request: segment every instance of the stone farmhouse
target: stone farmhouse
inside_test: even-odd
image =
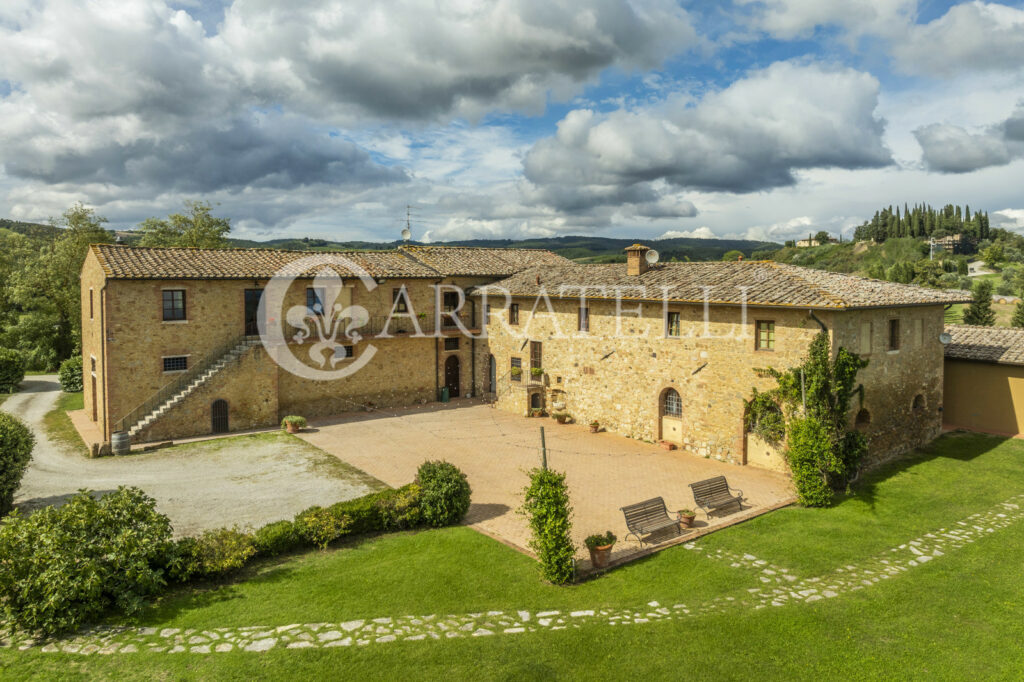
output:
[[[84,406],[108,443],[115,432],[128,432],[135,443],[276,425],[284,415],[322,416],[376,407],[394,407],[436,400],[442,386],[454,397],[478,394],[482,389],[484,348],[462,331],[479,332],[480,319],[471,300],[460,306],[460,292],[506,277],[531,265],[568,263],[561,257],[543,250],[404,247],[393,251],[334,254],[252,249],[143,248],[113,245],[93,245],[81,273]],[[371,290],[342,265],[331,266],[343,280],[342,306],[359,305],[370,314],[356,342],[339,341],[334,360],[341,354],[341,363],[360,358],[364,347],[376,347],[368,364],[342,381],[316,381],[282,370],[258,341],[258,306],[269,279],[291,263],[310,256],[340,256],[369,275]],[[311,271],[301,272],[286,294],[286,304],[313,308],[323,297]]]
[[[944,386],[945,401],[944,422],[948,428],[962,428],[1010,436],[1024,434],[1024,329],[961,325],[945,325],[950,342],[944,347],[946,356]]]
[[[508,305],[500,314],[492,307],[487,327],[489,352],[498,368],[494,383],[498,406],[524,414],[533,408],[566,411],[579,423],[597,422],[606,429],[639,439],[669,442],[695,454],[735,463],[785,469],[781,456],[753,437],[749,446],[743,425],[744,403],[754,388],[770,389],[775,381],[758,375],[757,368],[795,366],[804,359],[809,342],[822,329],[830,332],[833,354],[842,346],[867,358],[870,364],[857,375],[863,389],[853,403],[850,422],[866,432],[876,462],[932,440],[941,431],[943,398],[943,310],[950,304],[967,300],[965,293],[934,290],[768,262],[647,263],[647,247],[638,244],[627,249],[627,264],[583,265],[571,263],[528,269],[477,292],[498,297],[503,289],[510,294]]]
[[[136,443],[275,425],[287,413],[313,417],[434,402],[445,388],[450,397],[485,396],[499,408],[528,416],[536,410],[569,412],[578,423],[597,421],[604,429],[634,438],[673,443],[694,454],[736,463],[784,469],[780,455],[743,432],[744,399],[773,383],[756,372],[757,368],[794,366],[804,359],[809,341],[822,329],[829,331],[834,352],[842,345],[871,360],[857,377],[863,387],[851,410],[850,421],[868,434],[874,458],[886,458],[931,440],[941,430],[943,401],[943,309],[966,299],[963,292],[944,292],[767,262],[648,263],[646,246],[627,248],[627,264],[579,265],[547,251],[416,246],[387,251],[328,254],[250,249],[205,250],[94,245],[81,271],[86,409],[109,442],[115,432],[127,432]],[[302,258],[340,256],[357,267],[330,265],[342,283],[339,309],[357,305],[367,310],[355,338],[330,337],[331,367],[366,361],[359,371],[333,381],[309,378],[279,365],[280,348],[315,368],[298,336],[284,338],[278,349],[257,339],[259,303],[274,274],[293,266],[295,276],[283,298],[285,306],[314,311],[327,295]]]

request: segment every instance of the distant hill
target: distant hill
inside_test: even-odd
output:
[[[678,238],[658,240],[633,238],[617,238],[582,236],[565,236],[561,237],[526,239],[480,239],[431,242],[430,245],[525,248],[548,249],[568,258],[584,262],[625,262],[624,248],[639,241],[659,251],[662,260],[696,261],[719,260],[726,251],[740,250],[748,259],[754,251],[776,250],[782,247],[776,243],[746,240]],[[394,248],[404,242],[336,241],[313,238],[282,238],[263,241],[229,238],[229,245],[240,248],[266,248],[308,251],[341,250],[377,250]],[[117,231],[123,243],[137,243],[138,233],[131,231]]]
[[[32,223],[0,218],[0,229],[5,229],[10,231],[32,237],[38,237],[53,238],[60,232],[60,228],[45,224]]]

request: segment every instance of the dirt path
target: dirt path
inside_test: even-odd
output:
[[[45,505],[59,504],[82,487],[103,493],[124,485],[138,486],[156,499],[159,510],[170,517],[177,534],[192,534],[205,529],[231,525],[256,526],[289,517],[310,506],[355,498],[382,486],[378,481],[298,439],[279,433],[254,435],[189,444],[138,455],[89,459],[49,440],[43,427],[43,417],[52,409],[60,391],[56,376],[33,376],[22,383],[22,391],[7,398],[0,409],[24,420],[35,431],[37,442],[33,457],[14,502],[27,512]]]

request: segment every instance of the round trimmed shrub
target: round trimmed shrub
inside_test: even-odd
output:
[[[60,366],[58,373],[59,381],[64,392],[73,393],[83,391],[83,359],[79,354],[64,361]]]
[[[10,393],[14,392],[25,377],[26,363],[24,356],[18,351],[14,349],[0,348],[0,391]]]
[[[0,615],[11,628],[35,634],[49,635],[74,629],[112,609],[128,614],[138,611],[149,597],[159,592],[165,585],[163,566],[173,545],[169,518],[155,510],[155,501],[139,489],[122,487],[97,499],[86,490],[74,495],[60,508],[46,507],[26,517],[15,511],[0,524],[0,552],[3,568],[0,572]]]
[[[415,482],[420,487],[419,504],[421,518],[428,526],[439,527],[460,523],[470,507],[471,489],[465,474],[454,465],[444,461],[427,461],[420,465]]]
[[[35,441],[34,435],[28,427],[17,418],[6,413],[0,412],[0,517],[9,513],[13,505],[13,499],[29,462]]]
[[[302,540],[297,534],[294,524],[287,520],[283,520],[265,525],[257,530],[254,537],[255,548],[258,554],[265,556],[276,556],[295,549],[302,545]]]

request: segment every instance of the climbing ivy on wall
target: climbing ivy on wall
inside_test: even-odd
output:
[[[800,365],[784,371],[768,368],[760,372],[777,380],[777,387],[763,393],[754,389],[750,400],[746,401],[745,422],[748,431],[757,434],[773,445],[785,444],[785,452],[792,471],[800,502],[807,506],[826,506],[832,502],[834,489],[844,486],[857,470],[867,450],[867,443],[862,433],[848,429],[848,415],[850,402],[856,392],[855,386],[857,373],[868,364],[866,360],[840,346],[835,358],[831,358],[829,334],[823,330],[811,342],[806,360]]]

